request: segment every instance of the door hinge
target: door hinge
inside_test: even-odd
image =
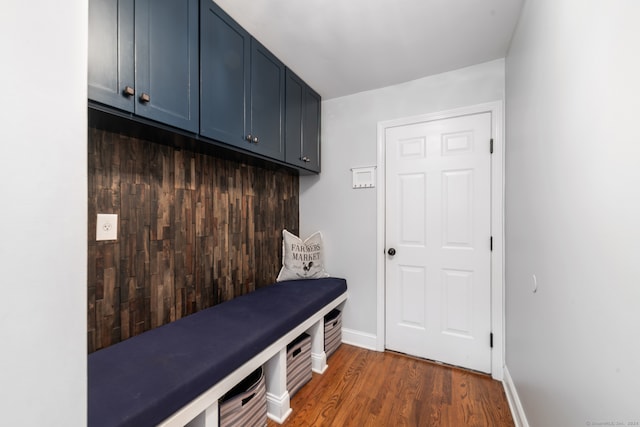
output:
[[[494,141],[492,137],[490,140],[490,154],[493,154],[494,150]]]
[[[493,348],[493,333],[490,333],[490,348]]]
[[[491,235],[490,240],[490,251],[494,250],[493,249],[493,238]]]

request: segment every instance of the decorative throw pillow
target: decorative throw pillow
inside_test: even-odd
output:
[[[306,279],[327,277],[330,275],[324,270],[323,249],[322,235],[319,231],[313,234],[303,241],[298,237],[284,229],[283,232],[283,265],[276,281],[280,281]]]

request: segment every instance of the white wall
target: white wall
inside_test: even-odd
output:
[[[376,332],[376,208],[376,189],[352,190],[350,168],[377,165],[377,122],[504,99],[504,60],[498,60],[385,88],[323,101],[322,106],[322,173],[318,176],[300,177],[300,228],[303,238],[317,230],[322,230],[326,243],[326,264],[328,273],[348,279],[349,297],[343,316],[343,328],[355,333],[361,344],[375,345]]]
[[[506,291],[507,319],[506,362],[530,426],[577,426],[640,422],[640,163],[640,3],[636,0],[539,0],[527,2],[506,60]],[[538,291],[532,292],[532,274],[538,277]]]
[[[86,426],[86,328],[87,140],[86,77],[87,0],[73,0],[64,2],[9,0],[3,2],[0,17],[0,53],[2,57],[0,101],[0,207],[0,424],[8,426]]]

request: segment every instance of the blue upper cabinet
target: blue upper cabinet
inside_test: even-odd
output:
[[[134,89],[135,85],[134,74],[134,0],[91,0],[89,4],[88,74],[88,95],[89,99],[133,113],[134,109]]]
[[[136,114],[190,131],[197,132],[199,115],[199,79],[198,12],[198,0],[135,0],[135,38],[136,88],[137,95]]]
[[[302,172],[318,173],[320,169],[320,96],[316,93],[211,0],[89,0],[89,40],[88,95],[92,107],[113,112],[120,111],[133,120],[170,126],[196,134],[200,140],[225,144],[228,148],[297,168]]]
[[[198,0],[89,0],[89,99],[150,119],[196,133],[199,122]]]
[[[285,156],[284,147],[284,107],[285,85],[285,66],[278,59],[256,40],[252,38],[251,73],[251,136],[253,137],[254,151],[275,159],[284,160]]]
[[[247,105],[249,97],[251,41],[251,36],[216,5],[211,0],[201,0],[201,33],[200,37],[201,59],[200,133],[204,136],[234,145],[244,146],[249,143],[244,139],[250,132],[247,123],[248,114]]]
[[[316,173],[320,173],[320,131],[321,109],[321,97],[289,69],[286,69],[286,89],[285,138],[286,154],[285,159],[287,163]]]
[[[201,0],[201,60],[200,133],[204,136],[222,142],[277,160],[284,160],[284,87],[285,67],[280,61],[215,4],[209,0]]]

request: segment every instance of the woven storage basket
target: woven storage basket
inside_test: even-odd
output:
[[[311,338],[308,334],[304,333],[287,346],[287,388],[291,397],[305,384],[312,379],[311,345]]]
[[[264,374],[262,367],[256,370],[222,397],[219,402],[220,427],[262,427],[267,425],[267,412],[266,389]]]
[[[341,343],[341,311],[335,309],[325,316],[324,342],[326,356],[328,357],[334,353]]]

